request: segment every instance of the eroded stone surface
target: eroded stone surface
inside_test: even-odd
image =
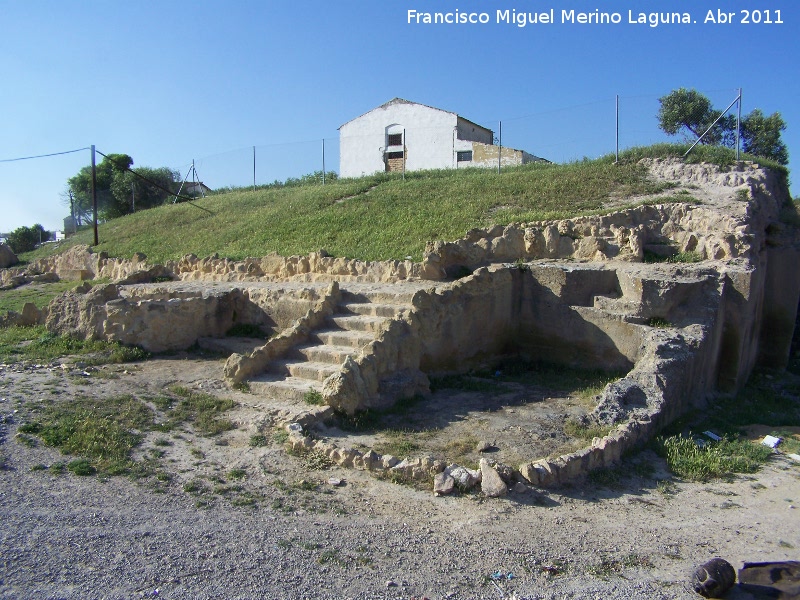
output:
[[[268,257],[238,261],[188,256],[162,266],[148,265],[143,254],[125,262],[78,248],[19,269],[2,270],[3,285],[18,285],[37,277],[110,277],[118,284],[81,288],[55,300],[47,310],[27,318],[45,319],[49,330],[140,345],[152,351],[186,348],[202,337],[222,337],[235,322],[261,326],[279,334],[259,350],[231,358],[225,374],[233,384],[245,381],[282,356],[304,351],[303,343],[332,321],[341,306],[340,292],[367,297],[375,316],[358,317],[370,335],[347,334],[356,346],[342,353],[334,341],[322,343],[334,358],[329,370],[322,369],[317,387],[325,404],[348,413],[390,405],[400,398],[428,391],[428,373],[463,372],[508,352],[564,365],[622,370],[628,373],[603,391],[591,419],[617,428],[585,449],[550,460],[534,456],[517,469],[531,484],[545,486],[569,480],[590,469],[608,465],[714,389],[734,390],[743,384],[756,363],[780,366],[787,356],[800,288],[797,230],[780,223],[780,209],[789,192],[773,174],[747,163],[725,172],[715,167],[654,160],[646,163],[654,179],[676,183],[671,192],[677,199],[691,194],[695,201],[638,206],[599,216],[475,229],[459,241],[430,243],[422,264],[403,262],[371,263],[338,259],[314,253],[307,257]],[[303,449],[315,448],[342,466],[389,469],[411,478],[433,476],[445,467],[422,458],[394,459],[316,443],[295,434],[292,443]],[[704,261],[696,264],[642,264],[645,250],[662,257],[678,251],[693,252]],[[409,307],[379,320],[383,303],[395,304],[400,293]],[[466,268],[473,274],[454,282],[442,279]],[[155,278],[173,281],[147,284]]]

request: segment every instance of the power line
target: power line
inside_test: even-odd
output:
[[[39,155],[0,160],[0,163],[11,162],[41,158],[69,154],[84,151],[90,149],[90,147],[85,147],[78,149],[67,151]]]
[[[165,188],[159,184],[153,181],[111,158],[98,150],[95,151],[106,159],[107,159],[120,169],[131,173],[135,176],[156,188],[170,195],[174,195],[174,192]],[[176,198],[183,200],[195,207],[213,215],[213,212],[203,207],[198,206],[192,202],[193,199],[187,196],[180,196],[176,195]]]

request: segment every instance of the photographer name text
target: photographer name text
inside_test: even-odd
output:
[[[631,10],[624,12],[604,12],[599,10],[583,12],[572,9],[551,9],[539,12],[521,11],[514,9],[497,9],[493,14],[489,12],[471,12],[456,10],[448,12],[427,12],[411,9],[407,10],[407,25],[486,25],[491,23],[501,25],[510,25],[522,28],[529,26],[561,24],[566,25],[639,25],[653,28],[665,25],[691,25],[695,24],[712,25],[784,25],[782,11],[778,9],[746,9],[733,11],[718,9],[704,10],[702,14],[694,14],[687,12],[642,12]]]

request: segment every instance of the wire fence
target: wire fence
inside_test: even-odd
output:
[[[689,139],[670,137],[658,128],[657,115],[663,93],[610,96],[569,106],[524,106],[517,115],[499,118],[473,118],[469,115],[459,115],[495,132],[495,140],[505,148],[517,149],[556,163],[595,158],[628,148],[670,141],[694,141]],[[197,172],[203,181],[213,189],[236,187],[261,186],[320,172],[340,172],[340,139],[338,131],[331,131],[314,140],[266,144],[244,147],[208,156],[194,158]],[[727,106],[739,90],[724,89],[720,90],[698,90],[710,99],[714,106]],[[181,166],[182,173],[192,165],[190,161]],[[375,138],[364,135],[364,144]],[[349,141],[359,141],[358,136],[350,136]]]
[[[517,149],[556,163],[560,163],[612,154],[617,150],[669,141],[687,141],[668,137],[658,127],[659,98],[666,94],[623,94],[593,99],[566,106],[549,105],[545,96],[522,106],[513,114],[506,116],[458,114],[463,117],[492,131],[503,147]],[[257,187],[299,178],[312,173],[340,173],[340,135],[338,130],[331,130],[314,139],[256,144],[208,155],[176,157],[174,164],[168,166],[185,175],[193,164],[198,180],[213,190]],[[62,169],[64,164],[72,165],[84,155],[83,167],[90,162],[89,146],[72,150],[0,159],[0,176],[5,168],[28,169],[30,162],[52,161],[54,168]],[[725,107],[739,90],[724,89],[720,90],[697,90],[708,97],[714,107]],[[65,202],[60,198],[67,181],[79,169],[64,171],[64,187],[53,192],[52,207]],[[459,107],[441,107],[457,113]],[[78,155],[63,161],[65,154]],[[366,136],[363,143],[370,143]]]

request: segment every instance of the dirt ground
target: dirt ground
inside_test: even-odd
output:
[[[662,460],[648,450],[626,460],[621,481],[585,482],[551,490],[532,489],[490,501],[477,494],[435,498],[430,491],[375,478],[364,472],[336,468],[287,454],[269,423],[283,409],[245,392],[229,390],[222,381],[222,360],[179,355],[135,364],[88,369],[55,365],[7,365],[0,369],[0,597],[7,598],[538,598],[698,598],[689,586],[692,569],[714,556],[724,557],[738,569],[746,562],[800,559],[800,464],[779,453],[757,474],[706,483],[684,482],[669,475]],[[189,428],[169,433],[150,432],[134,456],[155,466],[151,475],[139,479],[53,474],[51,466],[68,458],[17,433],[36,401],[68,402],[79,395],[101,399],[127,393],[146,400],[174,383],[230,398],[240,404],[227,415],[238,427],[215,437],[199,437]],[[442,428],[463,427],[458,435],[482,439],[497,429],[491,441],[520,453],[531,451],[524,440],[546,452],[560,429],[544,425],[586,410],[579,402],[540,390],[535,402],[520,401],[529,391],[511,386],[495,398],[497,405],[483,412],[472,392],[453,392],[428,416]],[[267,445],[251,445],[254,434],[264,434]],[[726,598],[750,598],[736,588]],[[331,486],[330,478],[341,479],[343,485]]]
[[[314,430],[340,447],[372,448],[382,454],[389,453],[403,459],[403,453],[392,449],[410,444],[415,455],[427,456],[476,469],[482,456],[517,468],[523,461],[568,453],[586,445],[588,441],[575,438],[565,431],[565,424],[587,414],[594,405],[572,394],[538,385],[474,378],[485,390],[442,389],[398,414],[389,414],[380,418],[380,430],[362,432],[321,425]],[[491,445],[485,452],[479,453],[476,448],[480,441]]]

